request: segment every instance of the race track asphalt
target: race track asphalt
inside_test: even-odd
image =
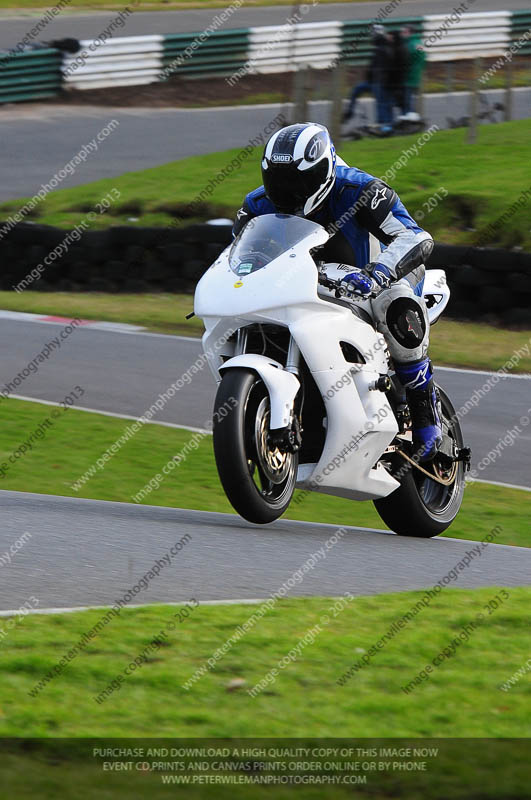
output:
[[[1,491],[0,554],[25,530],[32,535],[8,565],[1,567],[0,609],[15,610],[32,596],[38,599],[40,609],[112,604],[138,582],[158,560],[164,565],[146,589],[134,595],[131,604],[166,602],[264,598],[274,592],[320,548],[325,548],[301,584],[296,584],[289,594],[295,596],[336,596],[348,591],[357,596],[431,587],[446,576],[476,546],[474,542],[447,538],[424,540],[353,527],[324,547],[337,530],[335,526],[280,520],[267,527],[255,526],[233,515]],[[531,549],[491,544],[471,558],[469,566],[447,585],[462,588],[529,585],[531,577]],[[188,535],[167,564],[170,549]]]
[[[170,33],[202,32],[223,9],[197,9],[188,10],[145,12],[136,12],[126,17],[124,27],[115,27],[115,36],[127,36]],[[89,13],[63,13],[53,19],[41,36],[42,40],[66,37],[81,39],[94,39],[104,31],[119,12],[118,6],[115,11],[93,11]],[[308,11],[302,17],[302,22],[315,22],[327,20],[340,20],[373,19],[387,3],[378,2],[319,4],[307,3]],[[293,15],[293,4],[250,8],[245,3],[220,26],[220,30],[268,25],[283,25]],[[44,10],[5,12],[0,17],[2,24],[0,30],[0,49],[13,47],[30,31],[35,22],[43,16]],[[403,0],[390,15],[401,18],[426,14],[451,14],[454,6],[446,0]],[[500,0],[474,0],[473,12],[498,11],[501,5]],[[511,0],[509,5],[512,10],[529,8],[528,0]]]
[[[175,381],[184,374],[200,355],[200,340],[180,337],[137,333],[121,333],[78,327],[36,372],[11,389],[12,393],[37,399],[59,402],[78,384],[86,391],[78,405],[102,411],[139,417]],[[531,378],[504,377],[480,398],[476,407],[471,408],[461,421],[465,440],[473,449],[472,466],[478,468],[478,478],[531,487],[529,456],[531,445],[531,424],[524,425],[519,421],[531,408]],[[3,343],[3,352],[0,367],[0,392],[7,386],[62,329],[63,324],[37,323],[0,318],[0,336]],[[207,365],[165,405],[154,419],[180,425],[205,428],[211,416],[216,384]],[[436,378],[452,399],[456,409],[461,408],[477,389],[483,388],[489,378],[488,374],[446,369],[436,370]],[[476,466],[516,424],[522,431],[511,446],[502,446],[494,462],[484,468]],[[523,335],[522,345],[528,340]]]

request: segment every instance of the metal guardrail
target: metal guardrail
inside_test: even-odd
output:
[[[77,54],[65,57],[63,63],[63,73],[65,88],[92,89],[145,84],[156,82],[160,73],[163,47],[163,36],[160,35],[117,37],[103,43],[95,49],[93,40],[80,41],[80,49]]]
[[[504,54],[511,42],[511,25],[512,11],[494,11],[463,14],[455,24],[450,24],[444,27],[449,15],[441,14],[423,16],[423,34],[428,62],[461,60],[479,57],[495,57]]]
[[[62,79],[61,68],[63,55],[59,50],[44,48],[13,53],[0,54],[0,103],[20,102],[39,99],[57,95],[61,88]]]
[[[372,52],[369,22],[361,20],[270,26],[196,33],[117,37],[96,45],[92,40],[80,41],[81,49],[75,56],[48,49],[34,50],[0,56],[0,103],[37,99],[56,94],[62,88],[92,89],[152,83],[166,79],[173,74],[195,77],[253,73],[281,73],[307,66],[324,69],[332,66],[341,60],[348,65],[362,65],[368,63]],[[531,29],[531,10],[527,11],[501,11],[463,14],[453,22],[448,14],[403,17],[383,20],[385,27],[391,31],[407,24],[422,34],[428,61],[454,61],[479,57],[496,57],[502,55]],[[518,48],[519,55],[531,55],[531,37]]]
[[[250,29],[248,60],[250,71],[258,74],[284,72],[297,70],[300,66],[308,64],[315,68],[328,68],[336,61],[341,51],[342,43],[342,22],[332,21],[331,22],[301,23],[291,26],[268,26],[258,27]]]
[[[511,43],[514,44],[521,40],[525,33],[529,33],[528,41],[519,48],[518,53],[524,55],[531,55],[531,10],[525,10],[523,11],[513,11],[512,14],[511,39]]]
[[[245,65],[249,56],[249,29],[234,29],[215,32],[200,42],[201,33],[177,34],[168,34],[164,36],[162,59],[164,69],[180,74],[194,75],[211,74],[231,74]]]

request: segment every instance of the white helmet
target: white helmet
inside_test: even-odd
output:
[[[332,189],[336,175],[336,153],[327,128],[316,123],[293,124],[281,129],[270,138],[265,147],[262,162],[262,174],[264,187],[267,195],[279,212],[308,216],[321,205]]]

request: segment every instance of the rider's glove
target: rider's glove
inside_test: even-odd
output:
[[[374,293],[377,293],[391,284],[391,274],[385,266],[377,263],[370,263],[362,270],[356,270],[345,275],[341,283],[345,294],[349,297],[355,296],[367,297]]]
[[[375,282],[380,289],[389,288],[393,280],[393,277],[389,269],[385,266],[377,262],[372,262],[367,264],[364,270]]]
[[[348,297],[356,296],[367,297],[375,290],[376,286],[375,282],[368,274],[361,270],[356,270],[345,275],[341,282],[341,287],[344,294]]]

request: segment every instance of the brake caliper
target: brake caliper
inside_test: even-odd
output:
[[[296,452],[301,448],[302,442],[302,430],[298,418],[295,417],[290,427],[271,430],[269,433],[268,442],[271,449],[277,448],[282,452],[288,452],[292,453]]]

